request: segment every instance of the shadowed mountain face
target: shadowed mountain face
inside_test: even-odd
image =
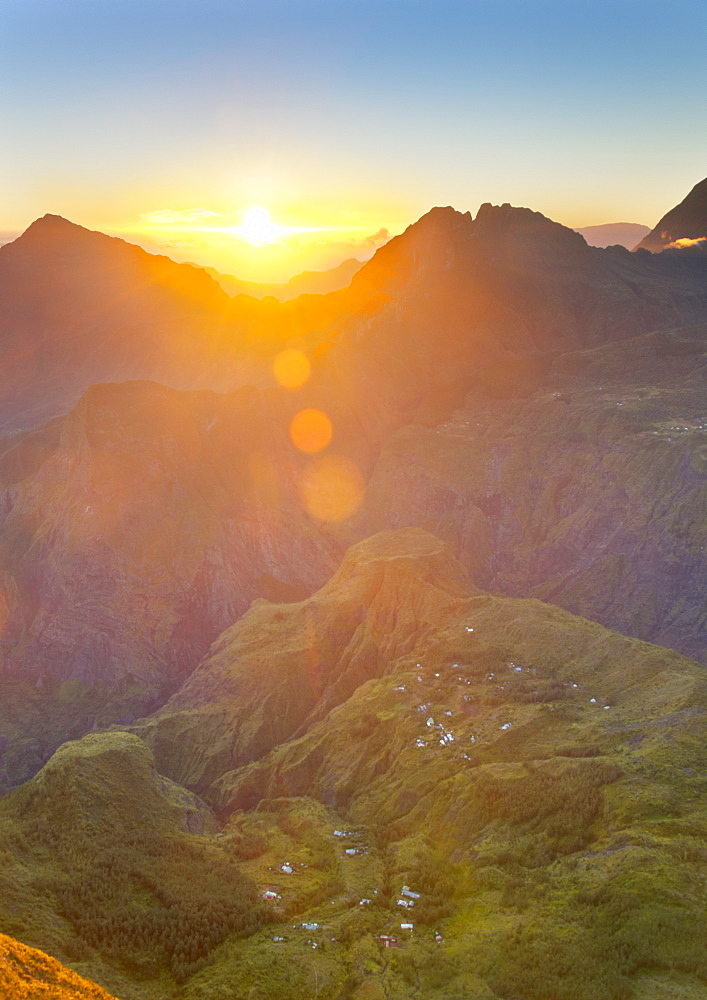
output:
[[[34,427],[49,417],[66,412],[92,382],[148,378],[179,388],[234,389],[247,382],[272,384],[272,359],[284,345],[302,346],[316,357],[333,354],[322,361],[324,397],[353,396],[368,419],[400,419],[395,410],[410,405],[432,384],[445,384],[457,370],[499,380],[499,362],[636,335],[663,326],[694,322],[702,318],[706,300],[703,262],[639,259],[614,248],[604,252],[586,246],[580,236],[528,210],[483,205],[474,220],[451,209],[435,209],[385,246],[355,274],[350,286],[324,295],[303,295],[289,302],[228,297],[206,271],[154,256],[118,240],[90,232],[52,215],[37,221],[17,241],[0,248],[1,355],[9,374],[3,383],[0,414],[6,432]],[[390,397],[383,411],[380,397]]]
[[[537,596],[626,633],[679,649],[704,661],[706,625],[703,596],[707,580],[707,541],[704,513],[707,490],[707,413],[704,406],[707,371],[707,326],[698,326],[651,334],[611,346],[559,355],[535,391],[510,392],[502,399],[462,379],[418,409],[414,421],[389,437],[370,477],[363,507],[342,529],[348,542],[382,529],[413,525],[430,529],[446,539],[479,585],[506,594]]]
[[[21,365],[24,406],[58,405],[94,372],[80,369],[68,389],[60,372],[71,368],[79,345],[89,360],[122,375],[148,358],[164,374],[175,359],[158,348],[166,328],[186,351],[170,370],[175,381],[228,382],[234,370],[222,358],[248,358],[271,382],[270,361],[282,343],[300,343],[313,360],[312,380],[302,390],[244,388],[222,395],[208,390],[182,392],[146,382],[91,387],[67,417],[7,440],[1,456],[0,611],[4,694],[0,702],[1,784],[12,785],[33,775],[60,742],[112,722],[128,722],[163,704],[208,651],[209,644],[258,597],[301,597],[324,583],[349,545],[383,529],[409,525],[433,531],[445,539],[479,585],[521,597],[530,594],[600,620],[603,624],[704,657],[704,327],[665,328],[707,314],[707,261],[697,255],[640,255],[588,247],[580,236],[526,209],[483,206],[474,220],[451,209],[434,209],[401,236],[388,242],[342,291],[285,302],[228,299],[207,276],[49,216],[0,253],[0,265],[26,268],[4,307],[44,311],[16,329],[12,345],[57,340],[45,377],[33,380]],[[353,465],[365,488],[358,511],[339,524],[317,515],[304,502],[303,485],[316,461],[297,453],[287,436],[291,417],[303,407],[322,408],[333,420],[334,435],[327,455]],[[157,339],[139,325],[166,305],[182,318],[176,331],[166,327]],[[218,337],[198,341],[193,322],[221,316]],[[106,305],[96,355],[85,351],[99,303]],[[74,342],[67,334],[66,310],[81,316]],[[210,345],[196,370],[186,360]],[[239,322],[246,340],[228,339]],[[64,311],[51,311],[52,289]],[[193,312],[183,312],[186,287]]]
[[[148,254],[129,244],[76,226],[59,217],[48,215],[32,224],[17,241],[0,248],[0,296],[1,306],[0,348],[6,373],[0,397],[0,413],[4,426],[26,428],[66,410],[91,383],[111,379],[159,377],[185,385],[201,385],[207,371],[214,381],[214,351],[219,340],[228,297],[204,271]],[[185,381],[187,367],[191,369],[191,381]],[[223,364],[223,343],[217,351]]]
[[[646,249],[655,253],[667,249],[676,249],[689,248],[695,241],[698,245],[707,239],[707,177],[693,188],[687,196],[676,206],[663,216],[652,231],[642,239],[635,249]]]
[[[18,736],[16,707],[45,723],[34,729],[33,738],[15,747],[18,756],[8,768],[12,783],[31,774],[61,741],[112,721],[128,721],[161,703],[206,652],[211,641],[258,596],[309,592],[324,580],[333,567],[332,554],[339,548],[322,534],[301,503],[298,487],[304,464],[286,436],[290,414],[277,408],[292,401],[282,393],[271,400],[253,388],[222,396],[208,391],[183,393],[150,383],[94,386],[48,439],[21,441],[5,456],[4,514],[0,531],[0,553],[3,619],[2,652],[6,693],[1,710],[6,735]]]

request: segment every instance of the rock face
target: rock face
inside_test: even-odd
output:
[[[452,404],[421,407],[417,420],[388,438],[370,479],[363,507],[346,525],[346,539],[350,542],[382,529],[413,525],[433,530],[446,539],[479,585],[504,594],[536,596],[631,635],[676,648],[703,661],[707,655],[703,594],[707,581],[707,538],[705,531],[707,420],[704,403],[707,327],[699,326],[653,334],[605,348],[561,354],[537,389],[499,399],[473,385],[459,387]]]
[[[95,386],[86,393],[37,462],[32,441],[12,448],[5,469],[4,515],[0,531],[3,630],[2,641],[4,701],[5,755],[18,752],[6,771],[9,784],[28,777],[61,741],[113,721],[126,722],[156,707],[174,690],[208,649],[209,643],[244,611],[255,596],[279,591],[310,592],[333,569],[332,553],[338,551],[303,508],[298,491],[300,460],[288,439],[286,413],[281,419],[261,394],[248,388],[224,397],[210,392],[183,393],[150,383]],[[13,707],[21,702],[25,713],[45,715],[45,723],[26,745]]]
[[[526,209],[483,205],[474,219],[448,208],[435,208],[400,236],[391,240],[353,277],[351,292],[381,303],[364,322],[351,319],[318,368],[316,384],[325,408],[328,399],[345,400],[368,438],[381,443],[391,430],[405,424],[424,401],[453,397],[460,381],[503,396],[537,386],[555,352],[597,347],[666,327],[704,321],[707,310],[707,260],[634,255],[617,246],[604,250],[588,247],[580,235]]]
[[[646,249],[654,253],[667,249],[689,247],[692,241],[707,241],[707,177],[695,186],[683,200],[662,217],[653,230],[640,241],[635,249]]]

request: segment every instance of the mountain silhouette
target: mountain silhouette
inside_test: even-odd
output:
[[[655,253],[667,249],[672,249],[672,243],[680,245],[679,241],[699,241],[707,239],[707,177],[693,187],[689,193],[682,201],[663,216],[651,232],[640,241],[635,249],[646,249]]]

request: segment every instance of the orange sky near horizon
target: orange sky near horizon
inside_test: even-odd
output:
[[[390,237],[402,231],[409,221],[387,220],[382,224],[373,213],[328,211],[321,206],[301,206],[289,211],[272,209],[266,204],[252,204],[238,211],[220,212],[205,208],[161,209],[145,213],[121,223],[110,220],[97,228],[178,260],[191,261],[246,280],[262,282],[284,281],[304,270],[326,270],[351,257],[366,260]]]
[[[347,257],[369,257],[380,229],[396,234],[438,205],[476,214],[482,202],[527,207],[571,228],[629,221],[651,227],[706,175],[707,131],[702,127],[707,69],[707,11],[704,0],[593,0],[415,0],[116,0],[4,0],[0,6],[0,84],[8,98],[0,108],[0,182],[4,196],[0,216],[0,243],[47,213],[142,244],[146,248],[253,280],[282,280],[303,269],[327,269]],[[266,209],[280,230],[278,239],[253,245],[235,232],[252,205]]]

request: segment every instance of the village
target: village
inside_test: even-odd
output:
[[[250,865],[250,873],[261,887],[261,898],[273,916],[266,933],[275,946],[316,951],[345,947],[364,936],[375,941],[382,956],[389,949],[404,949],[414,945],[444,948],[444,898],[434,898],[403,873],[389,872],[383,854],[365,826],[344,821],[326,809],[312,824],[310,834],[300,842],[291,841],[278,857],[275,849]],[[611,706],[594,692],[584,692],[578,680],[558,678],[555,671],[500,654],[494,658],[475,656],[479,626],[465,622],[460,628],[467,653],[445,661],[438,656],[433,667],[420,658],[395,664],[395,672],[374,682],[387,693],[384,716],[395,720],[396,741],[401,741],[399,753],[423,754],[449,773],[483,763],[485,750],[510,736],[534,717],[538,703],[572,703],[579,711],[608,710]],[[313,836],[322,840],[314,857],[310,850]]]

